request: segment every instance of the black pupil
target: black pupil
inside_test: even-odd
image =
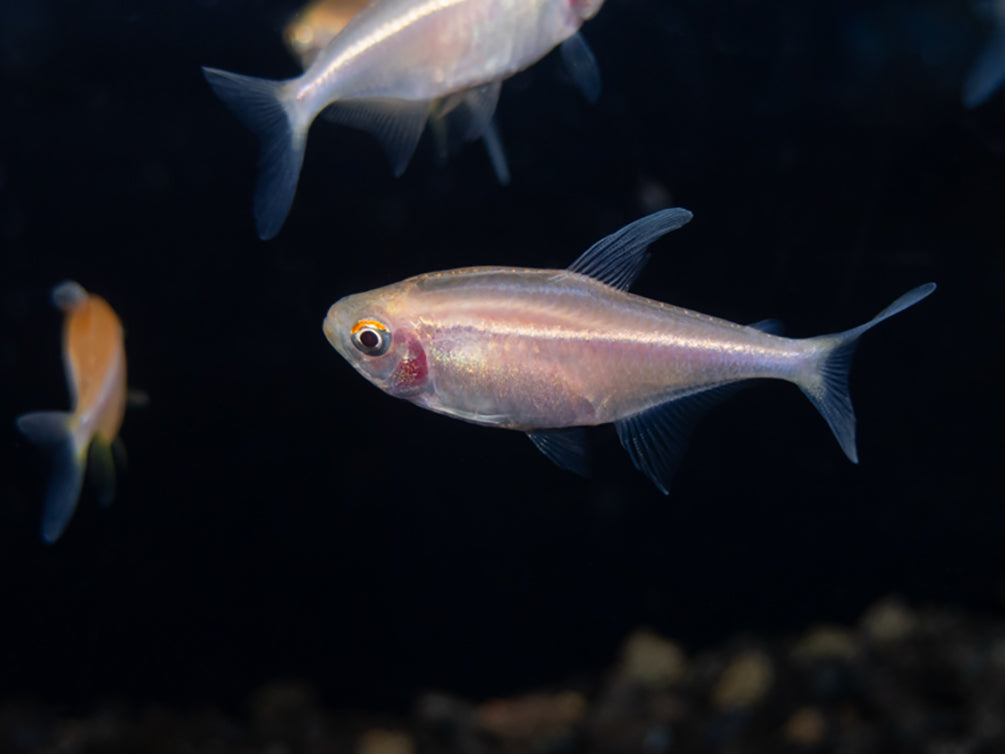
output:
[[[373,330],[365,330],[360,333],[359,339],[361,344],[368,349],[373,349],[379,344],[380,340],[378,335]]]

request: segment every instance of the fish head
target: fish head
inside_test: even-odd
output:
[[[384,289],[344,297],[331,306],[324,321],[323,330],[329,342],[341,356],[369,381],[388,394],[405,399],[414,399],[427,390],[429,381],[428,364],[424,348],[413,324],[408,318],[396,313],[381,294]]]
[[[583,21],[589,20],[597,14],[603,4],[604,0],[568,0],[570,8],[575,16]]]

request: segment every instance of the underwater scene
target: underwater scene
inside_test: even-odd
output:
[[[1001,297],[1005,280],[1005,2],[949,0],[808,3],[639,0],[201,0],[74,3],[41,0],[0,5],[0,66],[7,89],[0,157],[0,753],[424,754],[1005,752],[1005,520],[999,382],[1005,363]]]

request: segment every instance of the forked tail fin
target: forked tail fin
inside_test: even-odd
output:
[[[259,175],[254,198],[254,210],[256,229],[261,239],[268,240],[277,235],[287,217],[293,201],[303,160],[308,128],[313,117],[304,118],[284,94],[286,82],[269,80],[237,74],[203,66],[204,76],[217,95],[260,140]]]
[[[853,463],[858,463],[855,435],[856,420],[849,392],[849,376],[852,357],[859,338],[874,326],[924,299],[936,289],[936,283],[928,283],[913,289],[900,297],[869,321],[859,326],[840,333],[810,338],[808,342],[816,342],[820,348],[820,355],[813,371],[798,381],[799,387],[814,405],[827,422],[844,452]]]
[[[72,517],[80,494],[86,462],[88,438],[80,437],[73,431],[70,413],[55,411],[44,411],[26,414],[17,418],[16,423],[19,430],[30,440],[48,453],[50,457],[50,478],[44,506],[41,534],[44,541],[51,543],[58,539]]]

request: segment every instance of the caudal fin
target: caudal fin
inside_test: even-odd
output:
[[[904,294],[866,323],[845,332],[808,339],[820,345],[820,355],[815,369],[797,384],[826,420],[843,451],[854,464],[858,462],[855,434],[856,420],[849,392],[849,376],[852,357],[859,338],[874,326],[921,301],[936,289],[936,283],[927,283]]]
[[[17,418],[16,423],[19,430],[30,440],[48,453],[50,458],[50,479],[45,501],[41,530],[42,539],[50,544],[59,538],[73,515],[81,489],[85,469],[87,445],[85,440],[76,437],[72,431],[71,414],[57,411],[27,413]]]
[[[254,198],[254,211],[257,234],[265,241],[276,236],[284,223],[293,201],[303,160],[307,133],[312,118],[303,118],[284,96],[286,82],[269,80],[237,74],[203,66],[204,76],[217,95],[259,139],[261,144],[259,175]]]

